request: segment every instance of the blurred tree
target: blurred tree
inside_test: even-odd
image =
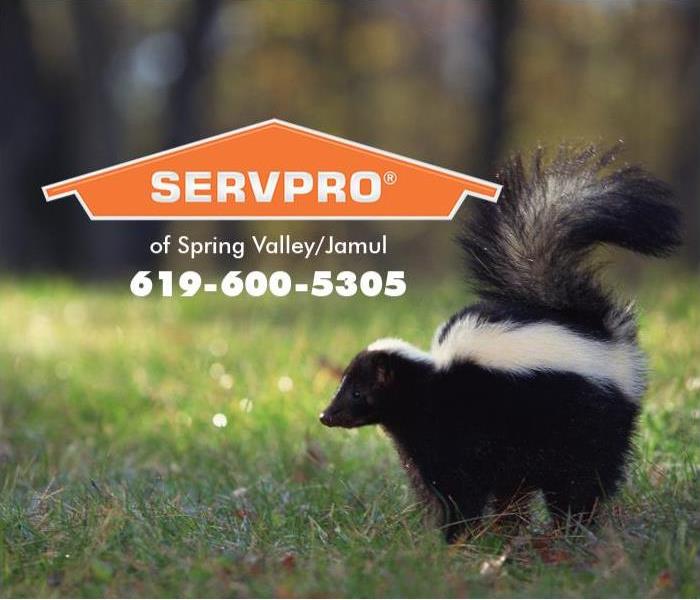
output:
[[[700,2],[692,0],[681,4],[677,14],[678,22],[678,40],[681,50],[681,59],[678,67],[679,89],[681,93],[677,94],[674,100],[677,106],[678,123],[674,154],[676,171],[674,179],[678,188],[680,200],[683,209],[686,226],[685,252],[692,266],[696,269],[700,269]]]
[[[169,98],[168,132],[165,144],[166,148],[184,144],[195,140],[205,134],[201,116],[205,113],[204,107],[198,101],[201,95],[203,82],[211,70],[211,62],[208,58],[205,48],[215,22],[220,3],[220,0],[195,0],[190,7],[191,11],[185,11],[182,28],[182,35],[184,39],[184,48],[185,60],[181,75],[176,80],[171,87]]]
[[[518,0],[490,0],[485,3],[487,32],[484,41],[486,47],[484,54],[487,62],[484,79],[484,87],[480,94],[479,119],[480,123],[479,140],[476,146],[478,153],[478,162],[475,167],[475,173],[484,178],[492,177],[496,165],[501,157],[504,142],[508,132],[508,99],[511,91],[512,71],[512,46],[513,32],[517,26],[518,12]]]
[[[32,40],[31,24],[23,4],[18,0],[10,0],[0,5],[0,135],[0,186],[3,196],[0,206],[0,265],[19,270],[33,268],[70,269],[76,266],[78,255],[75,239],[65,233],[74,227],[82,211],[77,205],[73,210],[56,210],[56,205],[45,205],[40,188],[41,184],[61,179],[69,172],[72,155],[65,147],[67,135],[69,104],[63,91],[67,86],[42,79]]]
[[[118,19],[114,5],[100,4],[89,2],[73,2],[71,6],[77,41],[77,72],[76,92],[74,96],[75,110],[80,116],[75,125],[70,143],[77,145],[76,155],[81,172],[87,172],[119,163],[124,155],[124,124],[110,91],[110,80],[113,75],[111,67],[114,58]],[[91,276],[109,276],[128,267],[138,251],[131,242],[135,233],[134,223],[97,223],[83,229],[86,267]]]
[[[216,22],[220,7],[220,0],[195,0],[189,3],[180,20],[180,35],[183,40],[184,62],[181,74],[173,83],[170,88],[167,107],[168,111],[163,149],[170,148],[192,142],[215,133],[207,130],[207,104],[216,102],[216,98],[208,98],[205,94],[207,79],[213,68],[213,58],[207,49],[211,44],[211,35]],[[167,229],[176,234],[187,234],[193,237],[204,237],[223,230],[229,236],[234,237],[239,228],[235,222],[217,223],[200,222],[185,224],[168,224],[152,221],[148,233],[150,239],[155,239]]]

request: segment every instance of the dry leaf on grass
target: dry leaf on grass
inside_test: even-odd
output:
[[[296,566],[296,556],[293,552],[289,552],[284,555],[280,561],[281,566],[288,571],[292,571]]]
[[[326,372],[333,377],[339,380],[343,377],[344,369],[336,363],[334,363],[325,357],[319,357],[317,361],[320,369]]]

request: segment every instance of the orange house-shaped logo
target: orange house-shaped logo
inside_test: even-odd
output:
[[[502,189],[500,185],[276,119],[260,123],[43,187],[46,201],[75,195],[93,220],[218,220],[395,219],[451,219],[467,196],[496,202]]]

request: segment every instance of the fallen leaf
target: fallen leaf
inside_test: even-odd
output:
[[[673,582],[672,576],[669,570],[664,570],[658,575],[650,593],[650,596],[658,595],[668,588],[672,586]]]
[[[543,562],[547,564],[558,564],[568,562],[572,560],[572,555],[568,552],[566,550],[553,548],[549,548],[547,549],[543,549],[538,551]]]
[[[532,546],[545,564],[558,564],[572,560],[572,556],[566,549],[555,547],[555,538],[550,536],[545,536],[541,537],[532,538]]]
[[[291,571],[295,568],[296,564],[296,557],[294,553],[288,552],[281,559],[280,563],[287,571]]]
[[[318,364],[321,370],[323,370],[327,372],[335,378],[339,380],[343,377],[344,370],[342,367],[325,357],[318,357]]]

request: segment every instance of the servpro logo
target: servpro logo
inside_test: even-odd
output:
[[[225,203],[230,201],[243,204],[248,199],[255,202],[270,203],[277,199],[286,203],[294,203],[299,197],[304,198],[315,193],[318,202],[323,203],[331,201],[344,202],[348,199],[357,202],[375,202],[381,199],[382,191],[382,179],[378,173],[370,171],[361,171],[350,174],[349,188],[346,192],[347,177],[344,173],[335,171],[321,171],[314,174],[303,171],[294,171],[288,172],[272,171],[267,174],[266,178],[257,171],[242,172],[234,171],[224,171],[215,173],[204,171],[189,172],[184,173],[184,194],[179,172],[171,171],[158,171],[153,173],[151,199],[156,202],[170,203],[182,200],[192,203],[213,202]]]
[[[500,185],[272,118],[261,123],[43,187],[47,201],[75,195],[91,219],[108,220],[175,219],[285,219],[451,219],[467,196],[496,202],[500,193]]]

